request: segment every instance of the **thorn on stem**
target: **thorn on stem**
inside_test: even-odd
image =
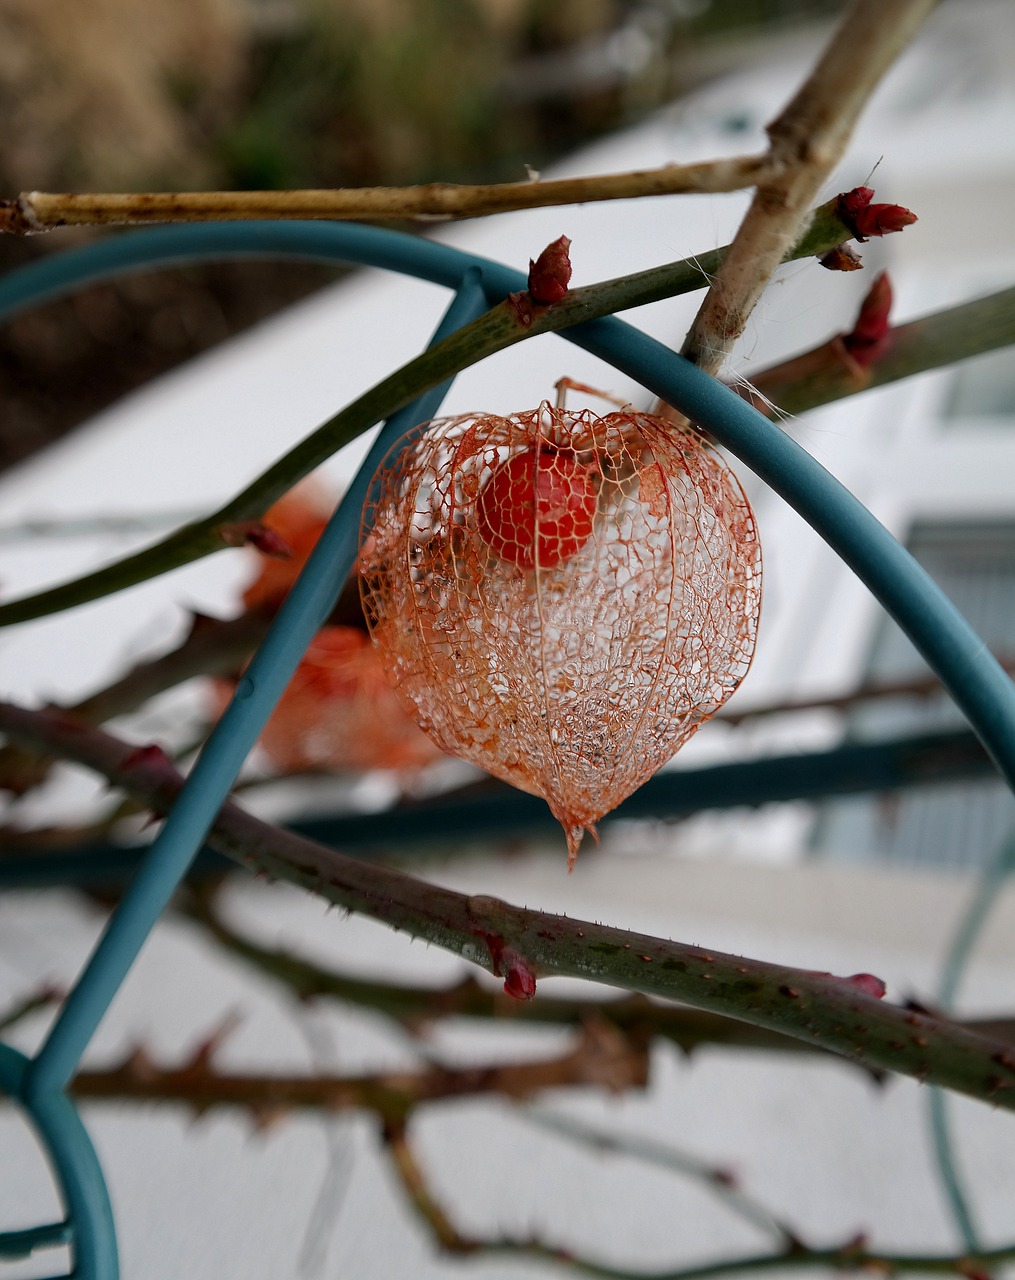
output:
[[[530,1000],[536,993],[536,977],[526,961],[506,947],[504,939],[500,935],[480,930],[476,933],[486,944],[489,950],[491,959],[491,971],[495,977],[504,976],[504,993],[515,999]]]
[[[507,995],[517,1000],[528,1000],[533,998],[536,992],[536,975],[522,962],[516,962],[509,967],[504,982],[504,990]]]
[[[174,770],[172,761],[163,747],[155,743],[151,743],[134,748],[127,753],[122,762],[121,768],[126,771],[130,771],[141,768],[155,768]]]
[[[887,991],[887,987],[884,981],[875,975],[868,973],[858,973],[843,979],[849,984],[878,999],[883,999]]]

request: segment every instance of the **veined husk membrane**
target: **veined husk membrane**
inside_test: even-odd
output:
[[[365,615],[391,680],[417,721],[442,749],[545,799],[565,830],[571,868],[584,833],[660,768],[688,738],[726,702],[750,668],[761,603],[761,555],[754,518],[737,478],[698,431],[630,410],[599,415],[544,406],[507,417],[477,414],[433,420],[384,461],[364,509],[360,577]]]

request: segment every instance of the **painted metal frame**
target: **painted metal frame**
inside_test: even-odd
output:
[[[197,854],[227,793],[315,632],[326,619],[354,564],[362,504],[376,467],[390,448],[419,422],[435,415],[449,383],[425,394],[386,423],[246,672],[228,709],[209,738],[171,814],[143,859],[39,1052],[29,1059],[0,1044],[0,1087],[24,1108],[54,1171],[66,1214],[59,1223],[0,1234],[0,1258],[55,1244],[69,1244],[77,1280],[115,1280],[119,1273],[114,1225],[102,1172],[84,1127],[66,1091],[83,1053],[146,938]],[[615,316],[569,328],[560,335],[605,360],[695,420],[793,506],[860,577],[900,625],[954,697],[1000,772],[1015,791],[1015,687],[971,628],[914,560],[855,498],[796,443],[729,389]],[[0,282],[0,319],[93,282],[126,272],[223,257],[286,257],[384,268],[441,284],[455,293],[433,338],[435,342],[526,284],[525,276],[495,262],[408,235],[353,224],[268,222],[171,227],[130,233],[20,269]]]

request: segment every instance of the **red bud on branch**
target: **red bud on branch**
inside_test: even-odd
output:
[[[536,990],[536,977],[524,963],[518,962],[510,966],[507,971],[503,989],[508,996],[521,1000],[528,1000],[534,997]]]
[[[140,768],[155,768],[172,772],[176,769],[166,750],[158,744],[150,743],[133,748],[123,759],[121,763],[121,768],[128,771]]]
[[[263,555],[278,559],[291,559],[294,553],[293,547],[273,529],[259,521],[247,521],[219,525],[216,531],[226,546],[250,546]]]
[[[477,930],[477,935],[487,944],[491,958],[491,970],[494,976],[503,976],[505,980],[503,989],[508,996],[521,1000],[528,1000],[534,997],[536,990],[536,976],[524,959],[506,947],[502,936]]]
[[[569,256],[570,239],[563,235],[544,249],[535,261],[530,260],[528,279],[528,292],[533,302],[542,305],[551,305],[560,301],[566,295],[572,272],[572,266]]]
[[[890,333],[889,316],[893,298],[891,286],[887,272],[882,272],[875,279],[870,290],[864,299],[852,331],[842,337],[843,345],[855,361],[864,368],[870,367],[883,355],[887,347]]]
[[[837,209],[839,216],[857,240],[862,242],[872,236],[880,236],[901,230],[917,221],[917,215],[903,206],[884,203],[872,203],[874,192],[871,188],[864,186],[839,195]]]
[[[857,973],[846,978],[845,981],[877,999],[883,999],[887,990],[885,982],[877,976],[867,973]]]

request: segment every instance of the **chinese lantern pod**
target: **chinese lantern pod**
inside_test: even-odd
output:
[[[644,413],[620,412],[604,416],[543,407],[513,416],[471,415],[436,420],[383,464],[364,512],[360,567],[364,612],[390,678],[422,728],[442,749],[545,799],[564,829],[572,866],[582,835],[672,757],[677,748],[723,705],[746,674],[753,655],[761,597],[761,556],[752,512],[734,475],[698,433]]]
[[[258,741],[271,765],[284,774],[308,770],[345,771],[391,770],[408,778],[442,756],[434,742],[421,732],[405,711],[384,674],[379,655],[362,627],[326,626],[314,637]],[[220,678],[212,682],[213,715],[220,715],[235,691],[236,680]]]

